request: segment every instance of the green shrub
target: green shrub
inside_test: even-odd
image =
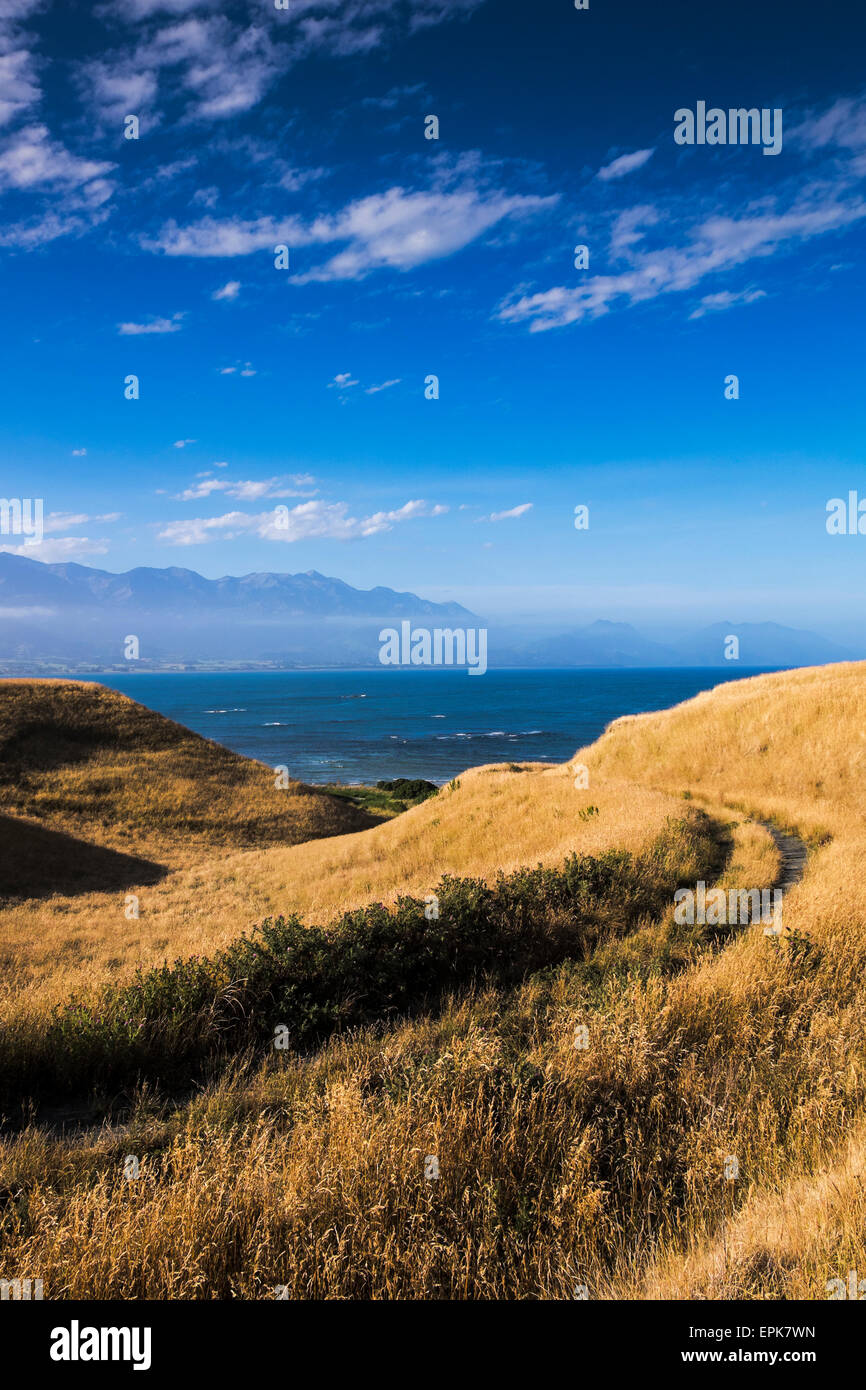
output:
[[[173,1085],[241,1050],[271,1043],[277,1026],[285,1026],[291,1049],[310,1049],[336,1030],[353,1028],[434,1004],[447,991],[484,979],[506,986],[567,958],[585,959],[603,937],[626,934],[644,918],[662,913],[686,867],[704,867],[716,849],[702,821],[697,824],[670,823],[650,854],[642,858],[611,850],[597,858],[573,854],[561,868],[522,868],[489,884],[481,880],[444,876],[437,887],[438,915],[428,919],[424,900],[402,896],[391,909],[377,903],[347,913],[327,929],[306,925],[296,916],[269,918],[211,958],[197,956],[137,972],[130,983],[104,989],[95,1004],[74,1001],[58,1009],[41,1045],[18,1060],[17,1086],[29,1085],[31,1094],[64,1086],[124,1085],[142,1076]],[[0,1078],[11,1081],[9,1064],[0,1063]]]

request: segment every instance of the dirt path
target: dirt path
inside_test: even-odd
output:
[[[806,845],[798,836],[780,831],[770,823],[759,821],[772,837],[781,857],[780,877],[775,887],[784,893],[802,879],[808,858],[808,851]]]

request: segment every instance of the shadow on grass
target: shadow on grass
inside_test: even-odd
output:
[[[136,885],[154,884],[166,876],[167,868],[150,860],[123,853],[76,838],[70,835],[6,815],[0,815],[0,903],[49,897],[54,893],[71,896],[94,892],[118,891]]]

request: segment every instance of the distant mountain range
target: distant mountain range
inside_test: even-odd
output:
[[[379,630],[409,620],[421,627],[488,627],[488,662],[493,667],[603,667],[729,666],[724,645],[731,635],[739,640],[739,662],[744,666],[798,666],[854,659],[859,656],[815,634],[773,624],[719,622],[669,646],[652,641],[629,624],[599,621],[542,636],[484,620],[457,603],[434,603],[411,593],[379,587],[364,591],[314,571],[296,575],[260,573],[210,580],[186,568],[137,568],[118,575],[74,563],[49,564],[0,551],[0,672],[97,670],[130,667],[123,653],[128,636],[139,638],[138,670],[174,667],[362,667],[378,665]]]
[[[128,635],[139,638],[140,667],[248,663],[281,666],[364,666],[378,664],[378,631],[405,619],[431,626],[477,627],[481,620],[457,603],[439,604],[383,587],[361,590],[313,571],[298,575],[262,573],[211,580],[183,568],[137,568],[119,575],[73,563],[48,564],[0,551],[0,666],[33,662],[76,668],[83,665],[127,666],[123,651]]]
[[[720,622],[704,628],[675,643],[664,645],[649,640],[631,625],[600,620],[582,628],[567,630],[534,643],[525,643],[518,649],[524,656],[520,663],[529,665],[641,667],[700,666],[728,666],[732,659],[725,655],[729,637],[736,637],[738,644],[737,660],[744,666],[804,666],[858,659],[858,654],[808,631],[789,628],[775,623],[746,623]]]

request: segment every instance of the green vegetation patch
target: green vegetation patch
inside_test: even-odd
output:
[[[600,942],[621,936],[667,908],[682,877],[708,870],[717,859],[718,845],[706,816],[686,821],[670,821],[650,852],[641,857],[613,850],[598,857],[572,855],[561,868],[523,868],[487,884],[480,879],[444,877],[425,900],[404,896],[391,908],[378,903],[347,913],[327,928],[306,925],[296,916],[270,918],[212,957],[196,956],[137,973],[129,984],[105,988],[95,1002],[73,1001],[57,1010],[45,1033],[0,1060],[0,1079],[18,1098],[66,1088],[127,1085],[142,1077],[172,1085],[191,1078],[206,1065],[280,1038],[286,1050],[312,1049],[334,1032],[394,1018],[433,1003],[451,990],[483,980],[506,986],[566,959],[585,960]]]
[[[374,787],[366,785],[329,784],[319,789],[348,802],[363,810],[387,818],[398,815],[436,795],[440,789],[437,785],[424,779],[397,778],[392,780],[379,780]]]

